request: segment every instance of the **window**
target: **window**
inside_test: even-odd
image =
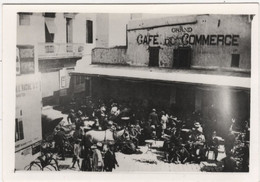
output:
[[[232,54],[231,67],[235,67],[238,68],[239,66],[240,54]]]
[[[190,68],[191,62],[191,48],[189,47],[179,47],[178,49],[174,49],[173,62],[173,67],[176,68]]]
[[[54,38],[56,31],[56,27],[54,22],[54,18],[46,17],[45,18],[45,41],[48,43],[52,43],[54,42]]]
[[[44,17],[55,18],[56,14],[54,13],[44,13],[43,17],[44,15]]]
[[[72,31],[72,18],[66,18],[66,42],[68,43],[72,43],[72,34],[73,36]]]
[[[19,25],[22,26],[26,26],[30,25],[30,17],[31,13],[19,13]]]
[[[87,20],[86,23],[86,43],[93,43],[93,22],[89,20]]]
[[[16,127],[15,132],[15,141],[18,141],[24,139],[24,138],[23,123],[21,118],[18,119],[17,117],[15,120],[15,129]]]
[[[16,74],[30,74],[35,72],[34,55],[34,47],[32,46],[22,46],[18,45],[17,47],[16,64]]]

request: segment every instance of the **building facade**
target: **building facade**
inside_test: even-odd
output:
[[[85,95],[95,98],[113,98],[120,100],[138,99],[144,102],[148,102],[151,108],[154,107],[167,109],[179,118],[186,120],[195,112],[199,112],[203,116],[203,120],[210,125],[214,125],[216,130],[224,135],[231,123],[231,119],[234,118],[243,124],[246,121],[250,121],[250,86],[251,52],[251,28],[252,16],[248,15],[195,15],[193,16],[175,16],[146,19],[139,17],[130,21],[127,26],[126,46],[115,47],[111,48],[96,48],[92,50],[92,64],[88,67],[82,68],[72,73],[73,76],[79,76],[84,77],[89,81],[85,83]]]
[[[69,73],[74,70],[77,63],[80,65],[91,61],[91,50],[95,47],[108,47],[108,14],[89,14],[67,13],[18,13],[17,20],[17,45],[34,45],[36,52],[36,63],[37,68],[41,74],[41,82],[43,105],[57,105],[65,101],[68,94],[67,90],[70,84],[70,78]]]
[[[91,50],[95,47],[108,47],[108,14],[89,14],[67,13],[41,13],[21,12],[17,14],[17,36],[16,83],[16,100],[15,143],[15,168],[19,171],[40,155],[40,144],[44,134],[42,130],[43,126],[42,120],[43,106],[52,105],[50,106],[65,104],[69,102],[68,97],[70,94],[67,89],[71,86],[69,73],[75,69],[75,66],[81,67],[91,62]]]
[[[42,101],[41,92],[42,94],[41,80],[41,76],[35,67],[35,51],[34,46],[26,45],[17,45],[17,56],[16,61],[17,65],[16,70],[16,107],[15,130],[15,169],[24,169],[25,165],[39,156],[40,148],[40,143],[42,139],[41,115]]]

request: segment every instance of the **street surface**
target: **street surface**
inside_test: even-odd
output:
[[[113,172],[128,172],[126,171],[133,172],[199,172],[203,171],[212,172],[216,172],[221,171],[220,162],[215,162],[210,160],[208,161],[202,162],[199,164],[189,163],[181,164],[169,163],[164,161],[164,153],[157,148],[158,147],[162,146],[163,141],[156,141],[149,151],[147,146],[141,146],[139,154],[124,154],[120,152],[117,152],[116,155],[119,166]],[[72,162],[72,158],[66,158],[66,161],[59,161],[60,169],[62,170],[79,171],[78,167],[71,169]],[[224,153],[220,150],[218,161],[219,161],[224,157],[225,157]]]

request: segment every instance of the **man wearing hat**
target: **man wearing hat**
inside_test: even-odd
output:
[[[214,153],[214,160],[217,161],[218,153],[219,144],[219,140],[218,140],[216,131],[214,131],[211,138],[209,142],[209,150],[212,150]]]
[[[195,122],[194,124],[195,130],[199,131],[199,132],[203,133],[203,129],[199,122]]]
[[[109,147],[106,153],[105,152],[104,161],[104,170],[106,171],[110,171],[110,172],[114,169],[115,169],[116,164],[118,168],[119,167],[118,163],[116,159],[116,157],[114,151],[114,147],[113,145],[109,145]]]
[[[152,111],[149,115],[149,119],[151,119],[151,125],[153,125],[157,126],[159,122],[158,115],[156,112],[156,109],[152,109]]]
[[[196,130],[195,143],[194,141],[195,151],[199,152],[195,154],[197,154],[197,160],[200,161],[201,161],[203,157],[205,157],[204,147],[205,141],[205,136],[203,135],[202,128],[200,127]]]
[[[65,156],[63,155],[65,155],[64,146],[65,134],[64,129],[59,126],[57,126],[56,129],[57,132],[54,137],[55,145],[55,146],[58,151],[58,152],[61,156],[61,160],[65,160]]]

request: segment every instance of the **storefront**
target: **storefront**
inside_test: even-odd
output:
[[[32,46],[18,46],[17,53],[17,68],[21,67],[21,70],[17,69],[16,84],[16,106],[15,129],[15,169],[20,170],[22,169],[37,157],[39,156],[40,152],[40,143],[42,139],[41,113],[42,104],[41,89],[41,76],[39,73],[35,73],[34,58],[33,54],[34,50]],[[30,62],[31,68],[27,70],[28,66],[20,67],[19,64],[21,63],[26,64],[23,62]]]

